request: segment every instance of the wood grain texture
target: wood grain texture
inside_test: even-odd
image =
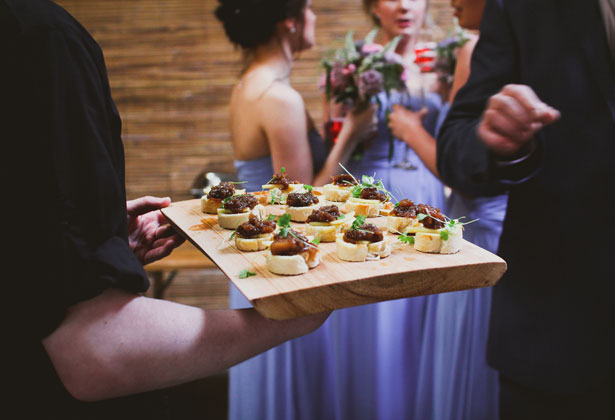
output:
[[[176,201],[190,198],[189,190],[193,181],[202,170],[234,172],[228,125],[228,102],[231,90],[242,67],[241,54],[228,42],[220,24],[213,15],[218,0],[56,0],[84,25],[103,48],[113,95],[123,120],[123,138],[125,146],[127,195],[130,199],[145,195],[169,196]],[[322,112],[321,95],[317,88],[317,80],[321,73],[320,60],[328,48],[341,45],[344,36],[351,28],[361,37],[372,27],[362,11],[360,0],[313,0],[313,8],[317,15],[315,47],[299,56],[292,73],[292,85],[302,94],[312,118],[319,124]],[[430,10],[435,22],[445,30],[452,25],[450,0],[431,0]]]
[[[397,240],[396,235],[388,235],[393,247],[391,255],[379,261],[357,262],[344,262],[337,257],[334,243],[320,243],[321,264],[305,274],[297,276],[280,276],[267,271],[263,252],[240,252],[229,239],[231,231],[220,228],[217,222],[217,216],[204,214],[200,210],[200,200],[187,200],[175,203],[161,211],[175,227],[186,235],[187,239],[208,256],[226,275],[263,316],[275,319],[286,319],[312,313],[388,300],[490,286],[494,285],[506,271],[506,263],[499,257],[465,240],[460,253],[450,255],[428,254],[419,252]],[[239,272],[245,268],[257,275],[240,280]],[[386,223],[386,217],[370,218],[370,222],[382,225]],[[280,214],[280,208],[274,208],[272,213]],[[302,224],[294,224],[300,231]]]

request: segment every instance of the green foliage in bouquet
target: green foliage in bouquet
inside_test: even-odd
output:
[[[435,68],[439,78],[443,82],[447,84],[452,84],[459,49],[469,40],[468,32],[459,26],[455,20],[454,35],[449,31],[448,37],[436,44],[436,52],[437,54]]]

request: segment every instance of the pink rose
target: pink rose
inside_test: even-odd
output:
[[[366,44],[362,46],[361,52],[364,54],[368,54],[381,52],[383,50],[383,46],[379,44],[371,43],[373,44]]]

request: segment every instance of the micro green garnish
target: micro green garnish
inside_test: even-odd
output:
[[[341,213],[340,213],[337,219],[339,219],[337,220],[343,219],[345,218],[345,214]]]
[[[452,234],[454,230],[457,226],[463,226],[477,221],[480,219],[476,219],[466,222],[460,222],[460,218],[461,219],[465,218],[465,216],[460,217],[456,219],[451,219],[444,215],[445,221],[445,225],[440,232],[441,239],[445,241],[449,239],[449,234]],[[430,217],[437,221],[442,222],[442,220],[434,217],[429,214],[418,213],[417,218],[420,222],[427,217]]]
[[[304,183],[303,188],[309,192],[312,192],[313,188],[313,186],[305,184]]]
[[[414,236],[406,233],[403,233],[398,237],[401,242],[409,245],[414,244],[415,239]]]
[[[285,173],[286,172],[285,167],[283,167],[280,169],[280,173]]]
[[[237,233],[236,229],[235,229],[229,238],[229,241],[233,239]]]
[[[362,191],[367,188],[375,188],[379,191],[384,192],[390,199],[394,199],[392,193],[387,190],[384,185],[381,179],[377,180],[375,178],[375,173],[374,176],[363,175],[360,184],[357,180],[357,183],[352,190],[353,197],[358,198],[360,197]],[[353,177],[353,179],[357,179]]]
[[[275,221],[277,218],[278,217],[272,214],[269,214],[267,218],[268,221]]]
[[[320,242],[320,238],[316,237],[318,238],[314,238],[312,241],[313,244],[318,245]]]
[[[281,228],[279,234],[282,237],[286,238],[288,234],[290,227],[290,222],[291,218],[290,214],[286,213],[285,214],[279,217],[277,221],[277,225]]]
[[[273,205],[281,202],[282,193],[275,189],[274,189],[272,190],[271,191],[271,197],[270,204]]]
[[[357,215],[355,219],[352,224],[351,229],[355,230],[359,230],[361,226],[365,223],[366,217],[362,215]]]
[[[240,271],[239,276],[240,279],[244,279],[249,277],[252,276],[256,276],[256,273],[250,271],[246,269]]]

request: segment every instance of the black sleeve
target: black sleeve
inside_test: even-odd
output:
[[[62,320],[69,305],[98,295],[107,288],[116,287],[135,292],[145,291],[149,285],[145,272],[128,245],[126,230],[126,207],[123,150],[120,135],[120,121],[110,96],[102,54],[94,42],[82,34],[54,28],[45,28],[32,31],[20,37],[13,48],[10,63],[14,70],[14,122],[18,128],[15,140],[22,146],[16,156],[22,169],[32,174],[37,181],[36,191],[27,196],[23,206],[29,209],[21,234],[29,249],[36,250],[32,263],[25,271],[23,282],[33,309],[29,313],[29,331],[42,337],[52,332]]]
[[[494,195],[505,192],[510,184],[505,178],[516,180],[529,176],[536,168],[536,158],[526,162],[535,166],[529,167],[525,165],[501,169],[478,137],[477,128],[482,114],[490,97],[500,91],[506,84],[517,83],[519,77],[516,41],[501,0],[487,0],[481,27],[479,40],[472,55],[470,76],[468,82],[461,88],[439,133],[437,141],[437,166],[442,180],[456,190],[473,196]]]

